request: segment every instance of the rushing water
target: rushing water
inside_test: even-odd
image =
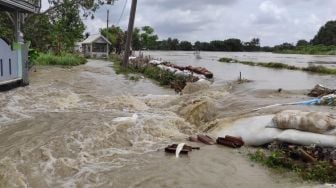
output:
[[[234,65],[225,65],[215,61],[220,54],[202,53],[203,60],[196,60],[191,53],[177,52],[160,52],[155,54],[181,64],[191,64],[207,67],[215,73],[215,84],[209,88],[200,86],[198,92],[179,95],[167,88],[160,87],[150,80],[144,79],[137,81],[129,81],[122,75],[116,75],[111,67],[111,63],[98,60],[90,60],[87,64],[68,69],[57,67],[37,67],[36,72],[31,72],[31,86],[0,93],[0,187],[32,187],[36,188],[55,187],[291,187],[302,184],[285,175],[276,174],[250,162],[246,155],[247,149],[233,150],[217,146],[206,146],[195,143],[187,143],[201,146],[201,151],[194,151],[187,157],[176,158],[163,152],[162,148],[168,144],[184,142],[188,136],[201,132],[206,132],[211,135],[216,135],[211,131],[220,119],[231,117],[237,118],[257,114],[278,112],[281,108],[251,113],[249,109],[275,103],[295,101],[305,99],[303,90],[278,93],[266,86],[273,86],[269,80],[263,81],[261,76],[252,84],[239,85],[225,83],[235,77],[240,68],[250,72],[251,76],[260,70],[262,74],[269,74],[272,80],[275,76],[287,75],[286,71],[280,72]],[[302,83],[302,87],[287,87],[296,89],[312,87],[316,83],[330,83],[331,77],[313,75],[310,83]],[[278,78],[276,87],[292,86]],[[301,77],[304,73],[289,72],[299,76],[292,82],[312,76]],[[330,111],[330,108],[312,107],[310,109]],[[308,107],[290,107],[293,108],[308,109]],[[256,84],[258,88],[250,89]]]

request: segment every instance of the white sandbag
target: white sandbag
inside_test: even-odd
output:
[[[226,126],[218,133],[218,137],[224,137],[227,135],[238,137],[242,137],[246,145],[254,146],[258,146],[270,143],[275,140],[278,135],[282,132],[282,130],[274,128],[266,128],[272,120],[273,116],[274,115],[269,115],[265,116],[258,116],[244,119],[238,120],[234,122],[230,125]]]
[[[308,132],[324,134],[335,134],[336,130],[336,116],[332,114],[328,113],[320,112],[305,112],[294,110],[287,110],[279,113],[275,115],[273,119],[274,127],[281,129],[294,129]]]
[[[267,116],[259,116],[238,120],[229,124],[224,126],[217,134],[218,137],[224,137],[227,135],[239,137],[242,137],[246,145],[253,146],[260,146],[277,140],[283,142],[295,144],[306,145],[311,145],[313,144],[324,147],[336,147],[336,136],[330,135],[326,135],[301,131],[292,129],[284,130],[279,129],[275,128],[269,128],[272,123],[273,115],[269,115]]]
[[[323,147],[336,147],[336,136],[319,134],[315,133],[305,132],[297,130],[286,130],[279,134],[276,139],[279,141],[289,143],[303,145],[315,145]]]
[[[151,60],[150,59],[149,64],[156,65],[158,65],[162,63],[162,61],[156,60]]]

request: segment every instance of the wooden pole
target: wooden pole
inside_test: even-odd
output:
[[[130,15],[129,21],[128,28],[127,36],[125,49],[123,63],[123,67],[127,67],[128,65],[129,60],[130,50],[132,39],[133,30],[134,26],[135,16],[136,14],[137,0],[132,0],[131,10]]]
[[[107,30],[109,27],[109,8],[107,11]]]

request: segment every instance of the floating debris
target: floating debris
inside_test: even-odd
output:
[[[315,86],[310,92],[309,94],[308,92],[308,96],[313,97],[320,97],[331,94],[336,92],[336,89],[333,89],[335,90],[326,87],[319,84]]]
[[[234,148],[239,148],[243,146],[244,144],[244,142],[241,137],[235,137],[227,135],[223,138],[224,137],[218,137],[216,141],[217,144],[223,145]]]
[[[179,154],[187,154],[193,150],[200,150],[200,147],[195,147],[189,146],[184,144],[182,148],[183,149],[179,151]],[[165,148],[165,152],[167,153],[171,153],[176,154],[177,150],[178,144],[173,144],[171,145],[170,145]]]
[[[217,142],[213,141],[215,140],[213,139],[207,135],[197,135],[197,139],[201,142],[208,145],[213,145]]]

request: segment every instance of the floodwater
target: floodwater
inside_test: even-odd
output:
[[[290,90],[278,93],[272,89],[264,89],[260,86],[272,85],[268,81],[263,85],[259,79],[254,82],[259,88],[251,89],[253,85],[228,83],[233,77],[228,77],[230,69],[215,61],[191,60],[193,54],[182,56],[177,51],[175,59],[178,63],[201,65],[208,63],[206,67],[215,71],[215,82],[210,88],[199,86],[199,91],[193,93],[175,94],[171,89],[160,87],[155,83],[146,79],[132,81],[121,75],[116,75],[109,62],[98,60],[90,60],[87,64],[71,68],[51,67],[38,67],[31,74],[31,86],[0,93],[0,187],[31,187],[35,188],[56,187],[293,187],[310,185],[294,178],[289,174],[278,174],[252,162],[247,158],[248,148],[234,150],[218,146],[209,146],[186,142],[192,145],[198,145],[202,148],[178,159],[173,155],[166,155],[162,149],[168,144],[184,142],[187,137],[200,132],[215,135],[213,131],[221,119],[230,118],[235,119],[248,116],[273,113],[281,110],[285,107],[251,113],[251,109],[275,103],[290,102],[306,99],[305,90]],[[327,107],[293,107],[292,108],[326,111],[332,111]],[[316,82],[326,82],[332,78],[321,76],[313,76]],[[287,86],[279,79],[279,85]],[[173,54],[161,57],[170,57],[172,61]],[[237,72],[239,67],[230,67]]]
[[[336,56],[312,56],[304,55],[282,54],[278,54],[259,52],[200,52],[201,59],[197,59],[193,52],[185,52],[181,51],[177,52],[161,51],[147,51],[143,54],[149,55],[155,58],[162,58],[163,60],[173,62],[182,65],[192,65],[206,67],[215,74],[215,83],[222,84],[227,81],[237,80],[241,71],[241,73],[243,78],[251,80],[256,82],[251,83],[249,87],[252,89],[276,89],[281,88],[291,90],[311,89],[315,84],[321,84],[335,88],[336,84],[335,80],[336,76],[313,74],[300,71],[281,70],[277,70],[266,68],[249,66],[240,64],[218,63],[218,60],[223,57],[228,57],[244,61],[267,62],[275,62],[286,63],[290,65],[303,66],[301,67],[308,66],[309,62],[317,62],[322,65],[327,64],[332,65],[336,65]]]

